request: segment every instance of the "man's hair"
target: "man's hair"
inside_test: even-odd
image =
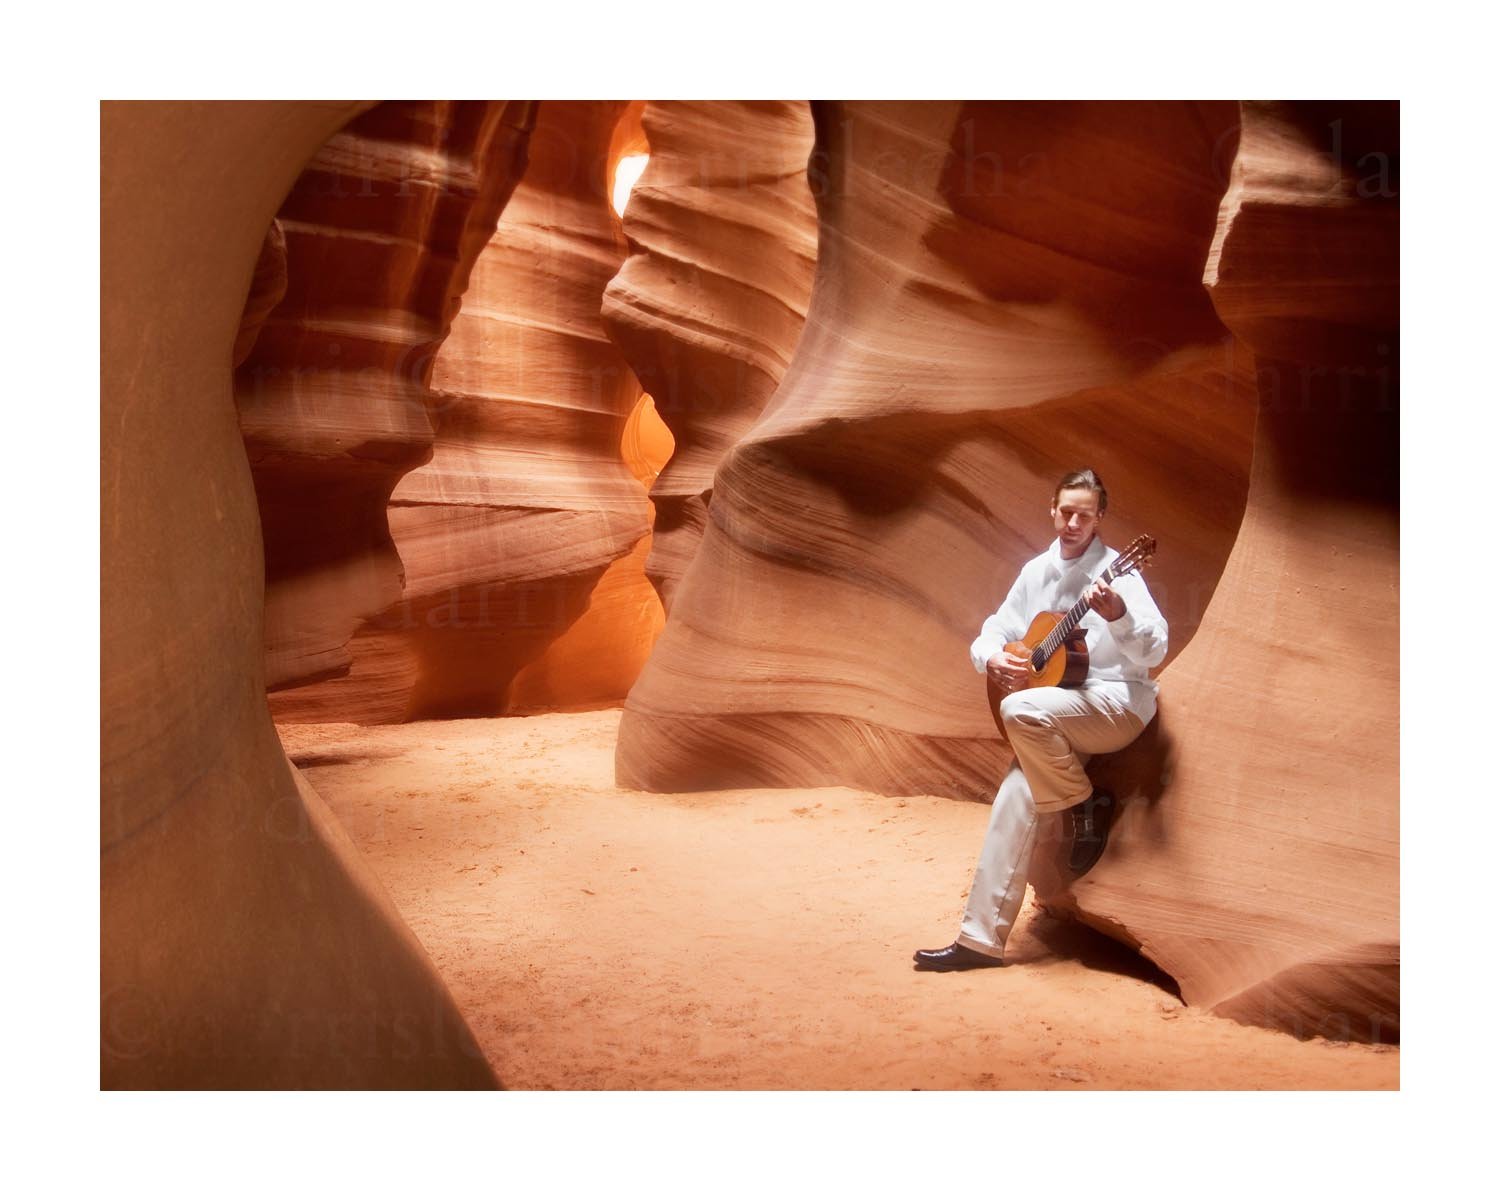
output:
[[[1098,498],[1098,512],[1103,515],[1107,507],[1108,497],[1104,484],[1096,472],[1088,467],[1065,474],[1055,487],[1053,504],[1055,506],[1062,490],[1082,487],[1094,491]]]

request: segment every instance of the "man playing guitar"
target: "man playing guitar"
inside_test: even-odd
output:
[[[1123,557],[1105,545],[1096,532],[1107,508],[1107,493],[1095,471],[1084,469],[1066,474],[1057,484],[1050,510],[1058,537],[1046,552],[1025,564],[1004,602],[984,623],[969,652],[976,669],[986,674],[998,702],[997,721],[1015,751],[1015,761],[998,789],[957,941],[945,948],[915,952],[918,969],[939,971],[998,966],[1022,904],[1040,814],[1071,810],[1075,830],[1068,868],[1078,876],[1089,870],[1103,852],[1114,803],[1108,793],[1094,791],[1083,767],[1092,756],[1117,751],[1132,742],[1155,714],[1157,689],[1148,672],[1167,652],[1167,625],[1136,568],[1155,543],[1142,553],[1142,538]],[[1076,687],[1037,685],[1044,653],[1031,648],[1070,604],[1087,650],[1087,677]]]

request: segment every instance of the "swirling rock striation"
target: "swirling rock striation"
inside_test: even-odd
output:
[[[385,504],[400,476],[429,457],[434,437],[426,403],[434,355],[447,334],[472,267],[522,169],[534,104],[483,101],[398,101],[373,106],[339,131],[312,157],[281,205],[276,223],[284,236],[284,295],[263,321],[236,375],[236,400],[257,494],[265,545],[267,684],[273,690],[348,671],[347,643],[360,619],[390,605],[401,594],[401,565],[388,530]],[[247,309],[246,334],[255,321]]]
[[[966,645],[1024,561],[1052,538],[1046,508],[1056,476],[1084,461],[1100,469],[1112,488],[1111,541],[1149,529],[1167,544],[1153,583],[1180,649],[1191,638],[1233,541],[1245,497],[1254,411],[1251,360],[1225,331],[1201,285],[1238,119],[1233,104],[879,103],[815,104],[818,139],[807,172],[820,217],[818,268],[805,328],[781,385],[719,466],[704,539],[678,589],[665,632],[625,707],[616,770],[622,784],[662,790],[742,785],[850,784],[879,791],[989,797],[1005,764]]]
[[[349,647],[355,659],[349,676],[273,697],[278,718],[379,721],[502,714],[512,710],[511,684],[584,614],[603,575],[649,534],[649,502],[621,452],[627,423],[641,399],[640,385],[599,322],[600,295],[625,258],[625,240],[609,203],[615,133],[627,105],[617,101],[547,102],[540,104],[529,145],[529,165],[473,269],[462,309],[437,356],[425,410],[433,427],[431,459],[402,477],[389,499],[389,528],[404,569],[404,590],[361,624]],[[629,652],[637,670],[650,643],[639,641],[658,601],[636,565],[636,586],[626,576],[595,604],[596,615],[630,633],[630,649],[606,647],[612,629],[595,625],[597,652],[551,668],[543,701],[570,706],[568,671],[576,674],[578,702],[599,703],[604,673],[614,676],[613,698],[621,699],[635,673],[622,674],[616,663]]]
[[[664,625],[663,606],[644,569],[654,540],[649,534],[638,541],[629,554],[612,562],[592,589],[585,613],[548,644],[544,652],[518,672],[510,689],[509,710],[512,714],[549,710],[571,710],[621,706],[647,660]],[[672,437],[655,412],[650,396],[643,395],[627,422],[621,446],[626,466],[647,491],[673,452]]]
[[[1155,744],[1113,757],[1100,778],[1128,794],[1113,844],[1090,876],[1068,887],[1056,865],[1033,878],[1048,902],[1136,945],[1178,980],[1185,998],[1246,1022],[1344,1039],[1389,1040],[1399,1035],[1399,676],[1394,644],[1399,635],[1398,231],[1399,113],[1396,103],[1245,103],[1239,149],[1204,276],[1217,311],[1255,358],[1259,408],[1253,467],[1244,522],[1198,635],[1162,677],[1164,717]]]
[[[626,356],[674,437],[675,453],[650,491],[657,514],[648,572],[669,612],[676,586],[701,541],[715,471],[726,452],[745,434],[780,381],[795,348],[807,309],[816,254],[816,215],[805,172],[814,135],[806,102],[669,101],[647,103],[641,120],[651,149],[648,165],[631,196],[624,220],[632,254],[606,290],[603,313],[607,329]]]

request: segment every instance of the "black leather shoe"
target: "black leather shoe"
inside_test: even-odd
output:
[[[955,942],[945,948],[934,950],[917,950],[912,958],[919,970],[952,971],[1003,966],[1003,959],[989,956]]]
[[[1076,876],[1081,876],[1092,868],[1102,855],[1106,845],[1114,808],[1114,799],[1108,791],[1096,790],[1085,801],[1072,808],[1073,824],[1073,842],[1068,863],[1069,871]]]

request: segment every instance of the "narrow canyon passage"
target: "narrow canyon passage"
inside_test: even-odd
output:
[[[1400,617],[1399,104],[1387,101],[426,100],[379,103],[106,103],[101,110],[101,1088],[1396,1086],[1398,1052],[1300,1040],[1400,1036]],[[1055,480],[1083,465],[1110,476],[1109,544],[1160,538],[1150,589],[1171,629],[1156,716],[1134,744],[1094,763],[1089,782],[1118,798],[1109,851],[1081,882],[1051,853],[1027,872],[1039,901],[1117,941],[1028,913],[1003,973],[915,974],[910,953],[951,940],[997,777],[1008,764],[969,645],[1019,571],[1049,548]],[[650,152],[636,187],[610,205],[619,162]]]
[[[338,816],[437,966],[502,1082],[512,1089],[700,1089],[1397,1088],[1399,1048],[1293,1037],[1186,1008],[1147,962],[1088,929],[1050,920],[1028,901],[1004,970],[941,974],[913,972],[909,952],[951,937],[989,807],[931,797],[896,799],[846,788],[747,790],[665,795],[616,788],[612,758],[621,713],[617,710],[370,727],[347,724],[283,724],[279,729],[287,753]]]

